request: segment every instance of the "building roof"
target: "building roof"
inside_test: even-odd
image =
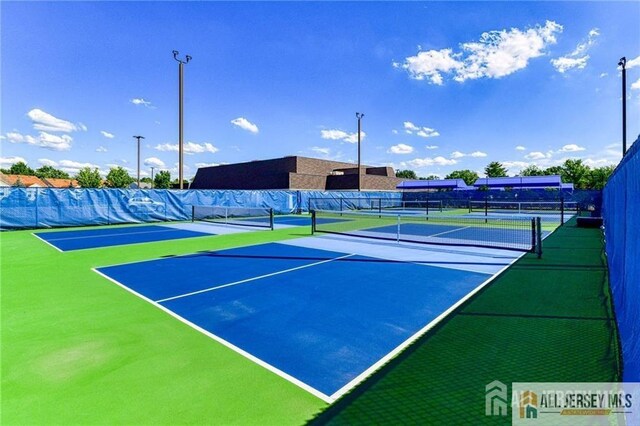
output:
[[[442,180],[409,180],[401,182],[396,188],[399,189],[467,189],[469,188],[466,184],[463,179],[444,179]]]
[[[15,186],[18,181],[26,187],[48,187],[49,185],[39,178],[34,176],[7,174],[0,173],[0,182],[2,186]]]
[[[482,187],[484,186],[492,188],[500,187],[529,188],[541,187],[562,188],[562,183],[560,175],[549,175],[547,176],[524,176],[508,177],[486,178],[480,178],[474,183],[473,187]]]
[[[67,188],[71,187],[75,188],[79,187],[77,180],[73,179],[51,178],[44,178],[43,181],[48,184],[49,187],[58,188]]]

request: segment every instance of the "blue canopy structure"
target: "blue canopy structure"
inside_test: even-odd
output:
[[[502,188],[506,187],[517,188],[563,188],[563,184],[560,175],[549,175],[547,176],[526,176],[508,177],[486,178],[480,178],[474,183],[474,187]]]
[[[445,179],[443,180],[414,180],[404,181],[397,185],[396,188],[405,190],[432,189],[442,189],[461,190],[474,189],[471,187],[467,186],[463,179]]]

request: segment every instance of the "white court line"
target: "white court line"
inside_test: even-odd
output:
[[[48,241],[42,238],[38,235],[36,233],[32,233],[33,236],[37,238],[41,241],[47,244],[55,249],[60,252],[63,253],[64,251],[52,244]]]
[[[427,238],[435,237],[449,233],[454,232],[461,230],[467,229],[473,227],[471,226],[465,226],[467,227],[462,227],[451,230],[438,233],[429,235],[428,234]]]
[[[254,277],[230,283],[212,287],[200,290],[154,301],[157,303],[161,303],[203,293],[220,289],[249,282],[298,270],[319,265],[353,256],[356,254],[347,254],[347,255],[325,260],[288,269],[279,271],[272,273]]]
[[[425,326],[371,366],[359,375],[330,396],[331,399],[335,401],[355,387],[380,368],[394,358],[406,348],[417,340],[460,306],[499,276],[514,263],[528,253],[522,253],[521,255],[513,259],[509,264],[505,266],[466,295],[448,309],[435,318]]]
[[[93,271],[108,280],[114,283],[129,292],[139,297],[183,323],[209,337],[248,359],[277,375],[294,384],[315,396],[328,403],[335,401],[330,397],[298,379],[271,365],[236,346],[222,338],[206,330],[182,317],[169,309],[133,290],[125,285],[102,273],[95,268],[92,268]]]

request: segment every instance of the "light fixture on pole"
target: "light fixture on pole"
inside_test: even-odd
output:
[[[358,191],[361,191],[361,136],[361,120],[364,116],[364,114],[362,113],[356,112],[356,116],[358,125],[358,163],[357,165],[358,169],[357,174],[358,172]]]
[[[146,139],[142,136],[132,136],[137,139],[137,188],[140,189],[140,139]]]
[[[154,189],[154,171],[155,167],[151,166],[150,169],[151,167],[151,188]]]
[[[185,60],[178,59],[177,55],[180,53],[176,50],[171,51],[175,60],[179,62],[179,150],[179,188],[183,190],[183,158],[184,154],[183,131],[183,65],[189,62],[193,58],[189,55],[185,55]]]
[[[623,151],[622,155],[624,156],[626,152],[626,64],[627,62],[626,57],[622,57],[619,62],[618,65],[622,67],[622,140],[623,146],[622,151]]]

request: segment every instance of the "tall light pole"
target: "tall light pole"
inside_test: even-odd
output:
[[[626,61],[627,63],[626,57],[622,57],[619,62],[618,65],[622,67],[622,133],[623,151],[622,155],[624,156],[626,152]]]
[[[154,189],[154,168],[156,168],[152,166],[150,167],[151,169],[151,188]]]
[[[137,186],[139,190],[140,188],[140,140],[142,139],[146,139],[142,136],[132,136],[137,139]]]
[[[173,50],[173,56],[175,60],[179,62],[179,188],[183,190],[183,157],[184,153],[183,142],[183,66],[190,61],[192,57],[188,55],[185,56],[185,60],[178,59],[177,55],[180,53],[176,50]]]
[[[364,116],[364,114],[362,113],[356,112],[356,115],[358,127],[358,182],[358,191],[362,191],[361,184],[361,120]]]

